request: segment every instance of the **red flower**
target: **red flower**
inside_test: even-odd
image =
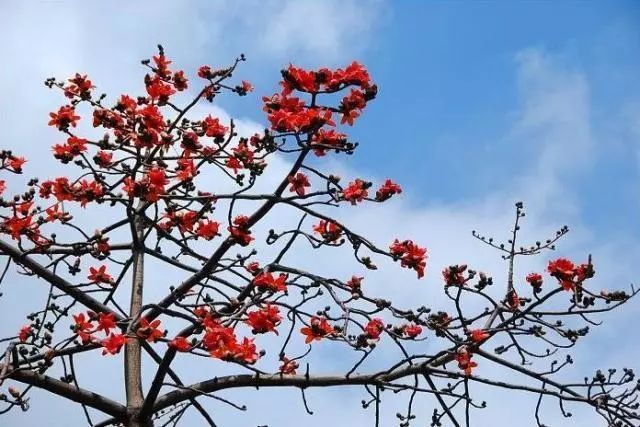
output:
[[[276,328],[283,318],[279,314],[279,310],[277,306],[273,306],[268,304],[265,308],[248,313],[248,319],[245,323],[252,327],[252,332],[255,334],[267,333],[273,331],[278,335]]]
[[[467,333],[469,337],[473,342],[478,343],[479,343],[485,340],[490,337],[490,335],[486,330],[482,329],[473,329],[475,330],[471,330]]]
[[[398,184],[394,183],[389,179],[387,179],[384,184],[376,193],[376,200],[380,202],[384,201],[392,197],[393,195],[402,193],[402,189]]]
[[[175,73],[174,72],[173,79],[174,87],[179,91],[183,91],[187,89],[188,87],[188,80],[184,75],[184,71],[179,71]]]
[[[98,151],[98,152],[93,158],[94,162],[100,167],[103,168],[107,168],[112,164],[113,154],[113,153],[102,151]]]
[[[543,278],[541,274],[537,273],[531,273],[526,276],[526,281],[533,287],[534,291],[535,292],[539,292],[543,283]]]
[[[459,348],[454,357],[458,364],[459,369],[463,370],[467,376],[471,375],[473,367],[477,367],[477,363],[471,360],[472,355],[465,346]]]
[[[135,111],[138,105],[136,100],[127,95],[123,94],[118,101],[115,107],[116,110],[132,115]]]
[[[76,127],[77,121],[81,118],[75,114],[75,108],[71,106],[67,105],[60,107],[57,113],[52,112],[48,115],[50,115],[51,119],[48,123],[49,126],[56,126],[60,130],[66,130],[69,126]]]
[[[171,95],[175,94],[175,89],[169,84],[165,82],[159,77],[150,78],[146,85],[147,94],[148,93],[152,100],[158,100],[161,104],[166,103]]]
[[[360,290],[363,277],[352,276],[346,283],[352,290]]]
[[[81,313],[73,316],[75,323],[74,328],[74,332],[80,337],[83,344],[85,344],[91,341],[91,329],[94,327],[91,321],[85,317],[84,313]]]
[[[198,76],[202,78],[209,79],[213,77],[212,71],[211,67],[207,65],[202,65],[204,66],[199,67],[197,74]]]
[[[256,346],[253,341],[253,339],[249,339],[245,337],[242,342],[236,345],[235,351],[233,356],[235,361],[242,362],[249,364],[253,364],[258,360],[259,356],[256,350]]]
[[[320,129],[313,137],[311,145],[314,147],[314,153],[318,156],[324,156],[327,150],[334,148],[337,150],[344,147],[347,142],[346,135],[338,132],[333,129],[328,130]]]
[[[295,360],[291,360],[285,356],[283,356],[281,360],[282,360],[282,364],[279,369],[280,372],[285,375],[294,375],[296,374],[296,370],[299,366],[299,365]]]
[[[125,338],[123,334],[115,334],[111,333],[109,337],[101,341],[101,344],[103,348],[102,355],[110,354],[114,355],[120,352],[121,349],[125,342]]]
[[[164,337],[165,333],[164,331],[159,329],[158,326],[160,325],[161,321],[157,319],[149,322],[146,318],[142,317],[138,328],[136,332],[137,336],[150,342],[156,342],[160,338]]]
[[[33,334],[33,331],[31,326],[30,325],[26,325],[22,327],[21,328],[18,335],[18,340],[22,343],[26,342],[27,338]]]
[[[198,221],[198,226],[196,230],[196,234],[198,237],[202,237],[206,240],[210,240],[217,236],[218,234],[220,224],[218,222],[206,219]]]
[[[252,84],[250,82],[243,80],[242,83],[242,89],[246,94],[246,92],[250,92],[254,90],[254,88]]]
[[[409,325],[405,325],[403,329],[403,333],[409,338],[413,339],[415,338],[422,333],[422,328],[420,325],[414,324],[407,324]]]
[[[103,283],[110,284],[113,282],[113,278],[106,272],[106,265],[102,265],[97,269],[94,267],[90,267],[90,274],[87,276],[91,283]]]
[[[467,270],[467,265],[453,265],[446,268],[442,271],[443,278],[445,282],[445,286],[463,286],[467,281],[463,274]]]
[[[261,269],[259,263],[255,261],[248,263],[245,267],[246,270],[250,273],[254,275],[256,275],[260,270]]]
[[[67,81],[72,84],[65,88],[65,94],[68,98],[72,98],[75,96],[88,97],[90,89],[94,88],[96,86],[93,86],[91,80],[88,79],[86,75],[82,76],[77,72],[74,77]]]
[[[367,337],[374,340],[378,340],[380,336],[384,330],[385,326],[382,320],[378,318],[374,318],[368,322],[364,329],[364,331]]]
[[[368,195],[367,189],[371,186],[371,183],[359,179],[354,180],[342,191],[342,199],[348,201],[353,205],[364,200]]]
[[[246,246],[255,239],[251,236],[251,232],[248,230],[249,226],[248,222],[249,218],[244,215],[240,215],[235,217],[233,223],[234,225],[227,228],[233,238],[242,246]]]
[[[109,334],[111,330],[117,328],[116,319],[114,313],[98,313],[98,325],[95,331],[103,331],[107,334]]]
[[[0,197],[3,194],[6,189],[6,182],[4,180],[0,180]]]
[[[317,233],[321,235],[325,242],[334,242],[339,239],[342,233],[342,228],[336,223],[332,221],[321,220],[318,224],[313,227],[313,230]]]
[[[391,254],[400,258],[402,267],[407,268],[412,268],[417,272],[418,278],[422,278],[424,275],[424,270],[426,266],[427,252],[426,248],[422,248],[416,245],[410,240],[406,240],[401,242],[396,238],[390,247]]]
[[[516,310],[520,307],[520,299],[518,295],[515,290],[511,289],[507,294],[506,300],[507,304],[511,310],[515,311]]]
[[[569,260],[563,258],[559,258],[559,259],[549,262],[547,269],[551,276],[556,277],[564,290],[571,291],[575,289],[575,284],[573,280],[575,272],[575,265]]]
[[[276,279],[271,272],[266,272],[262,273],[255,277],[253,282],[256,287],[274,292],[278,292],[280,291],[284,292],[287,290],[286,281],[288,277],[285,273],[281,273]]]
[[[166,58],[164,54],[161,54],[157,56],[153,56],[153,60],[156,65],[156,72],[159,76],[163,77],[167,77],[171,74],[167,66],[173,62]]]
[[[289,176],[288,181],[291,186],[288,191],[295,192],[299,196],[305,196],[305,187],[310,187],[311,185],[306,175],[302,173],[298,173],[294,176]]]
[[[22,171],[22,166],[28,161],[23,157],[19,157],[11,156],[7,158],[6,158],[3,164],[4,167],[12,170],[17,173],[21,173]]]
[[[168,343],[168,346],[180,352],[188,352],[192,347],[188,340],[185,337],[179,336],[177,337],[176,337]]]
[[[567,278],[572,278],[574,271],[574,264],[569,260],[562,258],[560,258],[553,261],[550,261],[547,268],[548,271],[551,275],[560,279]]]
[[[308,344],[315,340],[320,340],[323,338],[333,334],[334,333],[334,329],[328,322],[326,318],[313,316],[310,321],[310,325],[305,327],[301,328],[300,332],[306,336],[305,343]]]

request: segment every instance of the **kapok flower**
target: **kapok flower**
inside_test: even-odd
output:
[[[363,281],[364,277],[353,276],[345,283],[353,290],[351,291],[356,291],[361,289],[362,279]]]
[[[220,223],[207,219],[198,221],[198,226],[196,230],[196,234],[198,237],[202,237],[206,240],[211,240],[219,234],[219,229]]]
[[[109,334],[111,330],[117,328],[116,319],[114,313],[98,313],[98,325],[95,331],[103,331],[107,334]]]
[[[125,338],[123,334],[115,334],[111,333],[108,338],[101,341],[101,344],[103,348],[102,355],[110,354],[114,355],[120,352],[121,349],[125,342]]]
[[[308,344],[315,340],[320,340],[334,333],[334,329],[328,322],[326,318],[313,316],[311,317],[309,326],[306,326],[300,329],[301,333],[306,336],[305,343]]]
[[[277,306],[273,306],[268,304],[265,308],[248,313],[248,318],[245,323],[251,326],[253,334],[260,334],[273,331],[277,336],[278,334],[276,328],[283,318],[279,314],[279,310]]]
[[[188,340],[184,337],[180,336],[178,336],[171,340],[168,344],[168,346],[180,352],[188,352],[192,347]]]
[[[282,364],[279,369],[280,372],[285,375],[294,375],[296,374],[296,370],[299,366],[299,365],[295,360],[291,360],[285,356],[283,356],[281,360]]]
[[[69,126],[76,127],[77,121],[81,118],[75,114],[75,108],[69,105],[61,106],[56,113],[52,112],[49,114],[51,119],[48,123],[49,126],[56,126],[60,130],[66,130]]]
[[[472,342],[479,343],[485,340],[490,337],[490,335],[486,330],[482,329],[476,329],[472,330],[469,330],[467,333]]]
[[[74,331],[78,336],[81,340],[83,344],[85,344],[91,341],[91,332],[93,325],[91,321],[85,317],[85,313],[80,313],[73,316],[75,324],[73,328]]]
[[[463,286],[467,280],[463,274],[467,270],[467,265],[453,265],[446,268],[442,271],[442,275],[445,282],[445,286]]]
[[[161,322],[161,321],[157,319],[149,322],[146,318],[142,317],[138,328],[136,332],[137,336],[150,342],[156,342],[160,338],[164,337],[165,331],[158,328]]]
[[[265,272],[260,274],[255,277],[253,283],[257,288],[267,290],[273,292],[278,292],[280,291],[285,292],[287,289],[286,282],[288,275],[281,273],[276,279],[271,272]]]
[[[417,272],[418,278],[422,278],[424,275],[424,270],[426,266],[427,253],[427,249],[418,246],[410,240],[406,240],[401,242],[397,238],[390,246],[390,251],[392,255],[399,258],[401,262],[401,266],[405,268],[412,268]]]
[[[311,186],[311,185],[306,174],[298,173],[294,176],[289,176],[288,179],[289,184],[291,184],[289,191],[294,192],[299,196],[304,196],[306,191],[305,188]]]
[[[458,364],[459,369],[463,370],[466,376],[471,375],[473,367],[477,367],[477,363],[471,360],[472,354],[468,350],[466,346],[461,346],[457,351],[454,357]]]
[[[347,187],[342,191],[342,199],[348,201],[353,205],[363,201],[368,195],[368,189],[371,185],[371,183],[360,179],[356,179],[356,180],[349,183]]]
[[[33,334],[33,331],[31,325],[25,325],[24,327],[23,325],[19,331],[18,336],[19,341],[22,343],[26,342],[27,338]]]
[[[543,278],[541,274],[537,273],[533,272],[535,273],[531,273],[526,276],[526,280],[532,287],[534,291],[535,292],[539,292],[541,289],[543,282]]]
[[[376,200],[380,202],[384,201],[390,198],[394,195],[402,193],[402,190],[399,184],[394,183],[388,178],[383,185],[377,190],[376,195]]]
[[[102,264],[99,268],[91,267],[89,268],[90,274],[87,276],[91,283],[102,283],[109,284],[113,283],[113,278],[106,271],[107,266]]]
[[[374,318],[368,322],[364,329],[364,331],[367,337],[374,340],[379,340],[380,336],[384,330],[385,326],[383,321],[378,318]]]
[[[415,338],[422,333],[422,328],[420,325],[414,324],[408,324],[403,327],[403,332],[408,338],[413,339]]]
[[[320,220],[321,221],[312,228],[317,233],[321,235],[325,242],[334,242],[339,239],[342,234],[342,229],[339,224],[332,221]]]

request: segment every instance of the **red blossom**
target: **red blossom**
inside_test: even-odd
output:
[[[472,342],[479,343],[485,340],[490,337],[490,335],[486,330],[482,329],[476,329],[472,330],[469,330],[467,333]]]
[[[279,368],[280,373],[281,373],[285,375],[295,375],[296,373],[296,369],[298,369],[299,365],[295,360],[291,360],[285,356],[283,356],[281,360],[282,364]]]
[[[106,271],[107,266],[102,264],[99,268],[91,267],[89,268],[90,274],[87,276],[91,283],[101,283],[110,284],[113,282],[113,278]]]
[[[101,341],[101,344],[103,348],[102,355],[110,354],[114,355],[119,353],[125,342],[125,338],[123,334],[117,334],[111,333],[108,338]]]
[[[18,338],[21,343],[25,343],[29,336],[33,335],[33,330],[31,326],[32,325],[26,325],[21,327],[18,334]]]
[[[463,286],[467,281],[463,273],[467,270],[467,265],[454,265],[447,267],[442,271],[442,275],[446,286]]]
[[[242,246],[246,246],[250,244],[254,239],[251,235],[251,233],[248,229],[248,222],[249,218],[244,215],[240,215],[235,217],[233,221],[233,225],[228,227],[228,230],[237,243]]]
[[[85,313],[81,313],[73,316],[74,322],[74,331],[80,338],[83,344],[90,342],[92,337],[91,335],[91,331],[93,327],[92,321],[85,317]]]
[[[206,219],[198,221],[198,225],[196,231],[196,235],[205,239],[206,240],[210,240],[219,235],[219,228],[220,224],[218,222]]]
[[[165,331],[158,328],[161,322],[157,319],[150,322],[145,318],[141,317],[139,325],[135,335],[150,342],[156,342],[160,338],[164,337]]]
[[[188,80],[185,76],[183,71],[179,71],[174,73],[173,78],[174,87],[179,91],[183,91],[187,89],[188,87]]]
[[[465,345],[459,348],[454,357],[458,364],[459,369],[463,370],[466,376],[471,375],[473,368],[477,367],[477,363],[471,360],[472,355]]]
[[[394,195],[402,193],[402,189],[398,184],[394,183],[388,178],[383,185],[377,190],[376,195],[376,200],[380,202],[384,201],[390,198]]]
[[[390,246],[391,254],[400,259],[402,268],[412,268],[417,272],[418,278],[422,278],[424,275],[424,270],[426,266],[426,261],[428,257],[426,248],[423,248],[416,245],[410,240],[406,240],[401,242],[397,238]]]
[[[353,205],[364,200],[368,195],[367,189],[371,186],[371,183],[359,179],[354,180],[342,191],[342,199],[348,201]]]
[[[61,106],[56,113],[52,112],[49,114],[51,119],[48,123],[49,126],[54,126],[61,130],[66,130],[69,126],[76,127],[77,121],[81,118],[75,114],[75,108],[69,105]]]
[[[247,313],[248,318],[245,323],[252,327],[252,333],[257,334],[267,333],[273,331],[277,336],[278,334],[276,328],[283,318],[279,314],[279,310],[277,306],[273,306],[268,304],[265,308],[255,311]]]
[[[305,343],[308,344],[315,340],[319,340],[333,334],[335,332],[333,327],[329,324],[326,318],[313,316],[310,320],[309,325],[302,328],[300,330],[301,333],[306,336]]]
[[[342,228],[336,223],[332,221],[321,220],[320,222],[313,227],[314,231],[322,236],[323,240],[327,242],[334,242],[339,239],[342,234]]]
[[[294,176],[290,176],[287,178],[290,185],[289,191],[294,192],[299,196],[304,196],[306,191],[305,188],[310,187],[311,185],[306,174],[298,173]]]
[[[353,291],[357,291],[361,289],[362,279],[363,281],[364,277],[352,276],[346,283]]]
[[[383,321],[378,318],[374,318],[368,322],[364,328],[365,335],[369,338],[373,340],[378,340],[380,336],[384,330],[385,326]]]
[[[526,281],[531,285],[534,290],[534,292],[539,292],[543,283],[543,278],[541,274],[537,273],[533,272],[535,273],[531,273],[526,276]]]
[[[176,337],[168,343],[168,346],[180,352],[188,352],[192,347],[190,343],[185,337],[179,336],[177,337]]]
[[[95,331],[103,331],[107,334],[109,334],[111,330],[117,328],[116,319],[114,313],[98,313],[98,325]]]
[[[408,324],[403,327],[403,332],[408,338],[413,339],[420,335],[422,332],[422,328],[420,325],[414,324]]]
[[[281,273],[276,279],[271,272],[265,272],[258,275],[254,278],[253,283],[257,288],[267,290],[273,292],[286,292],[287,289],[286,282],[288,275]]]

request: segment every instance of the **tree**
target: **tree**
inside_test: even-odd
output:
[[[537,395],[534,415],[538,426],[544,425],[543,402],[555,400],[566,417],[565,402],[576,402],[591,407],[610,426],[639,426],[637,386],[632,369],[597,373],[583,382],[563,382],[557,374],[573,360],[556,356],[588,334],[592,316],[619,308],[638,291],[590,291],[587,285],[596,273],[590,256],[578,265],[563,257],[550,260],[546,271],[515,278],[515,259],[552,250],[569,229],[562,227],[552,238],[522,246],[518,239],[525,208],[517,202],[511,236],[504,245],[473,231],[473,236],[500,252],[509,267],[506,279],[495,285],[491,277],[462,265],[451,265],[443,271],[443,299],[450,302],[451,312],[433,311],[425,306],[404,307],[372,294],[356,271],[375,270],[388,258],[424,277],[428,250],[404,236],[381,247],[330,214],[337,207],[387,202],[403,190],[389,179],[374,190],[372,183],[359,178],[344,184],[338,176],[322,171],[324,156],[353,154],[359,146],[337,129],[353,124],[378,91],[365,68],[356,61],[342,69],[305,70],[292,65],[282,71],[281,92],[262,99],[270,128],[252,136],[239,135],[233,119],[228,124],[213,116],[187,118],[198,106],[227,92],[243,96],[254,89],[249,82],[230,83],[244,55],[227,68],[199,67],[195,84],[181,71],[170,71],[171,62],[159,45],[159,54],[141,62],[149,70],[144,79],[146,94],[136,98],[122,94],[111,108],[86,76],[78,74],[65,81],[49,78],[45,85],[62,91],[68,102],[50,115],[49,125],[59,130],[67,141],[53,145],[54,159],[80,169],[76,176],[28,180],[26,192],[2,198],[0,253],[6,262],[1,278],[8,292],[15,283],[7,283],[10,270],[39,281],[47,301],[40,311],[28,313],[23,327],[4,338],[0,372],[2,412],[29,408],[29,391],[36,387],[81,404],[90,425],[151,426],[158,420],[175,425],[188,409],[200,412],[203,425],[217,425],[198,398],[208,395],[235,407],[217,393],[222,390],[247,387],[300,389],[306,407],[305,390],[314,387],[362,386],[364,407],[372,411],[372,422],[379,426],[379,406],[385,390],[407,396],[406,412],[398,415],[400,426],[422,423],[414,414],[414,397],[419,393],[433,397],[432,425],[469,425],[472,411],[485,405],[470,390],[477,383]],[[93,392],[91,382],[76,376],[73,360],[86,351],[98,358],[123,358],[124,396],[120,403]],[[302,245],[315,251],[348,250],[355,260],[353,277],[339,277],[321,272],[321,255],[316,257],[318,269],[311,272],[287,261],[287,256]],[[331,374],[307,362],[313,350],[331,342],[355,353],[353,366],[347,371]],[[173,367],[177,357],[211,358],[211,373],[195,384],[185,384]],[[270,192],[259,191],[257,184],[274,155],[292,159],[288,172]],[[144,266],[152,261],[181,274],[180,283],[150,283]],[[481,375],[485,365],[496,365],[530,380],[527,386]],[[402,356],[382,369],[367,367],[372,356],[387,346],[396,346]],[[83,138],[77,131],[83,108],[92,113],[94,128],[105,130],[104,136]],[[4,173],[21,174],[25,159],[7,150],[0,153]],[[281,208],[296,213],[299,222],[292,228],[280,219]],[[181,108],[177,101],[191,85],[201,90]],[[155,301],[143,296],[168,287],[168,293]],[[143,355],[152,378],[143,384]],[[97,220],[117,216],[110,224],[95,226]],[[79,224],[75,217],[89,219],[91,226]],[[269,232],[256,232],[269,220]]]

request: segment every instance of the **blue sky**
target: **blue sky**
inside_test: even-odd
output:
[[[411,236],[431,249],[426,282],[416,283],[412,276],[385,269],[370,278],[382,295],[412,304],[417,297],[433,302],[442,297],[439,271],[447,265],[464,261],[501,279],[505,264],[470,238],[471,228],[505,236],[516,200],[524,200],[530,212],[524,233],[536,240],[566,223],[574,230],[561,247],[561,254],[581,259],[592,252],[597,263],[599,286],[610,289],[636,280],[639,251],[640,167],[640,2],[554,2],[284,1],[227,1],[160,2],[156,1],[93,3],[76,1],[0,2],[0,40],[0,58],[9,58],[0,69],[0,123],[5,133],[0,145],[26,154],[33,169],[51,176],[57,166],[47,151],[59,136],[46,127],[47,114],[58,106],[61,99],[44,88],[41,81],[50,76],[65,77],[76,71],[88,73],[98,88],[114,96],[124,92],[140,93],[143,73],[138,61],[153,54],[157,43],[162,43],[175,64],[190,73],[202,64],[223,65],[242,52],[249,57],[236,76],[251,81],[257,89],[248,98],[226,97],[215,106],[215,114],[240,118],[244,129],[258,129],[266,124],[258,100],[276,91],[280,69],[290,63],[313,67],[342,66],[357,58],[367,66],[381,90],[350,134],[361,144],[354,157],[322,160],[324,166],[348,177],[394,178],[407,190],[388,208],[345,212],[344,216],[380,243],[398,236]],[[576,379],[596,368],[625,364],[633,366],[640,339],[636,330],[620,341],[620,331],[640,314],[637,305],[612,318],[610,326],[597,329],[576,355]],[[370,413],[361,411],[359,392],[323,394],[312,395],[317,417],[304,418],[309,427],[327,425],[324,415],[338,408],[345,425],[370,425]],[[0,321],[13,331],[19,326],[32,289],[3,290],[5,301],[0,301]],[[44,395],[36,395],[30,417],[39,420],[81,419],[83,414]],[[507,407],[490,408],[477,425],[503,426],[496,419],[531,410],[530,401],[513,399]],[[87,375],[118,368],[115,360],[86,363]],[[98,384],[107,394],[122,391],[112,375],[102,375]],[[519,275],[544,266],[545,256],[519,267]],[[327,257],[342,276],[353,273],[352,266]],[[288,415],[273,414],[272,427],[293,425]],[[242,420],[250,426],[264,421],[260,413],[250,412]],[[318,353],[337,367],[339,357],[326,348]],[[161,286],[179,278],[154,271]],[[22,414],[9,415],[8,426],[24,425]],[[237,413],[216,407],[225,421],[236,419]],[[193,367],[181,364],[185,377],[199,378]],[[576,417],[591,426],[589,415],[576,411]],[[269,167],[282,172],[286,158]],[[395,424],[393,409],[385,410],[388,421]],[[260,410],[264,404],[252,396],[250,402]],[[304,416],[297,402],[292,414]]]

